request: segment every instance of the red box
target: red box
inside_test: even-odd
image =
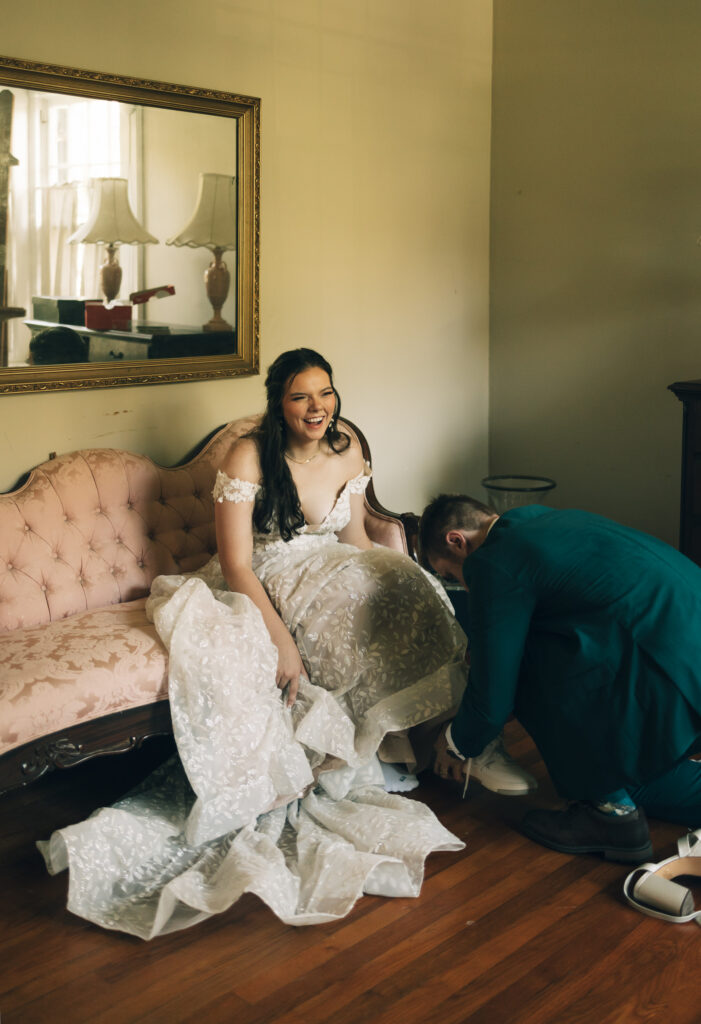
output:
[[[108,307],[98,300],[87,300],[85,304],[85,326],[90,329],[102,331],[117,330],[130,330],[132,316],[132,304],[122,304]]]
[[[132,305],[128,303],[113,306],[109,311],[111,315],[112,325],[112,329],[125,330],[129,330],[132,319]]]
[[[85,326],[91,329],[98,330],[109,330],[111,327],[111,317],[110,312],[104,304],[98,300],[91,301],[89,300],[85,302]]]

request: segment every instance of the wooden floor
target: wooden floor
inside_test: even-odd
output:
[[[647,918],[624,905],[620,889],[627,868],[587,856],[575,858],[546,850],[521,837],[515,826],[528,806],[553,804],[553,794],[535,750],[514,722],[508,728],[511,749],[540,779],[539,801],[497,797],[474,784],[464,804],[447,784],[426,777],[417,793],[468,846],[463,853],[436,853],[429,858],[423,890],[418,900],[364,897],[346,919],[333,925],[295,929],[281,924],[255,897],[244,897],[231,911],[194,928],[147,943],[125,935],[103,931],[65,912],[66,876],[48,877],[33,841],[111,801],[165,755],[164,745],[157,740],[136,754],[102,760],[45,778],[27,789],[0,797],[2,885],[0,920],[0,1012],[1,1024],[173,1022],[387,1024],[486,1022],[490,1024],[604,1024],[608,1022],[701,1022],[701,929],[694,924],[673,926]],[[652,823],[656,857],[670,856],[679,828]]]

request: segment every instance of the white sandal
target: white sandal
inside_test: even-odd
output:
[[[672,880],[679,876],[701,876],[701,828],[680,838],[678,842],[678,854],[656,864],[648,863],[642,864],[629,873],[624,883],[623,892],[628,903],[644,914],[673,923],[685,923],[694,920],[701,927],[701,910],[696,911],[693,895],[689,889]]]

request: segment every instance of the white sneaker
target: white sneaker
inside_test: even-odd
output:
[[[485,747],[481,754],[471,759],[469,777],[477,778],[485,788],[502,795],[522,796],[537,789],[537,783],[533,776],[511,758],[504,747],[501,734]]]

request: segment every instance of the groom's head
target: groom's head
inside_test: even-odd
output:
[[[498,516],[494,510],[481,502],[466,495],[441,494],[430,502],[423,512],[419,526],[419,556],[422,564],[447,580],[455,580],[464,585],[462,568],[465,560],[485,539],[491,525]]]

